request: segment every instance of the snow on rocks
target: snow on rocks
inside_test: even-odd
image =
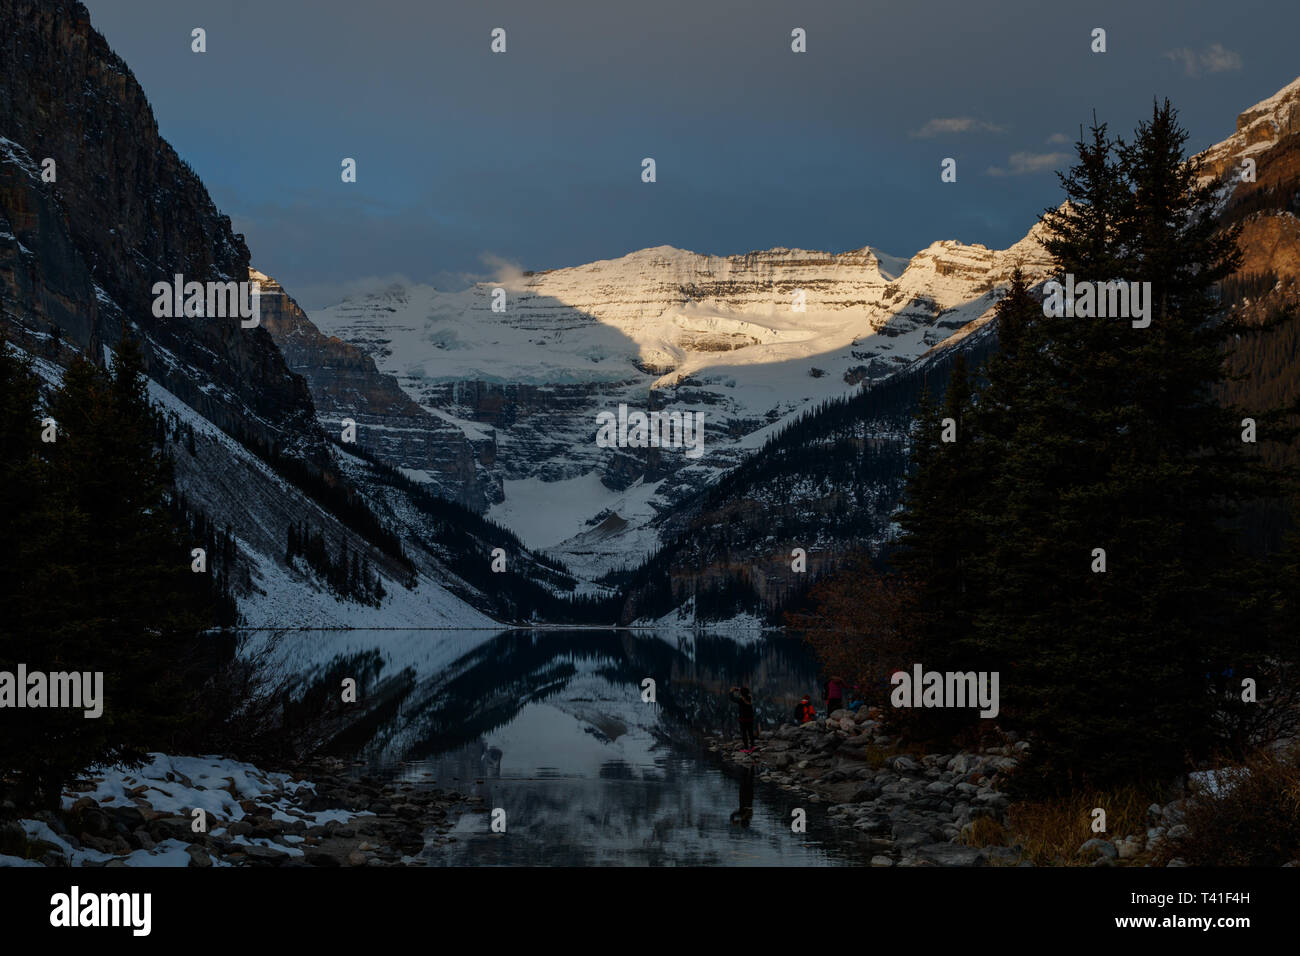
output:
[[[285,794],[274,803],[284,807],[298,790],[314,790],[314,784],[291,780],[288,774],[262,772],[251,764],[214,757],[175,757],[152,752],[145,766],[134,770],[118,767],[98,768],[91,778],[92,791],[79,790],[80,797],[65,793],[62,803],[65,810],[71,810],[79,801],[88,799],[102,807],[138,805],[147,801],[155,811],[186,815],[197,807],[221,819],[240,820],[246,815],[239,800],[273,799],[277,794]]]
[[[60,812],[41,811],[31,818],[0,825],[0,866],[157,866],[312,865],[317,866],[418,864],[429,846],[447,843],[448,811],[466,804],[467,798],[426,785],[347,777],[342,760],[316,760],[293,774],[262,771],[251,764],[216,756],[180,757],[154,753],[141,768],[100,767],[64,794]],[[206,831],[196,831],[197,809],[204,810]]]

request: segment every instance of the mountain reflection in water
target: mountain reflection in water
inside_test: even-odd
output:
[[[357,762],[359,771],[476,794],[505,813],[506,833],[491,833],[489,812],[465,813],[454,826],[455,843],[427,847],[422,857],[431,865],[797,865],[864,864],[872,846],[856,832],[831,826],[818,804],[756,779],[753,771],[724,764],[702,744],[702,736],[736,729],[734,706],[726,699],[729,686],[745,683],[753,690],[758,720],[768,727],[788,719],[802,693],[817,693],[817,668],[801,639],[777,633],[731,636],[692,632],[583,629],[505,631],[290,631],[277,635],[276,653],[301,680],[301,690],[336,693],[342,677],[356,677],[361,699],[356,716],[333,735],[328,751]],[[791,833],[791,811],[801,805],[809,814],[806,833]],[[654,680],[655,703],[641,699],[644,679]]]

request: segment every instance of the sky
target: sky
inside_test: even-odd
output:
[[[943,238],[1004,248],[1022,237],[1044,208],[1062,199],[1054,170],[1068,167],[1073,143],[1094,112],[1123,136],[1150,113],[1153,97],[1171,98],[1197,151],[1230,135],[1238,113],[1300,76],[1300,3],[1096,0],[1087,3],[819,0],[291,0],[85,0],[94,25],[129,65],[153,106],[162,134],[202,177],[214,200],[246,237],[254,267],[273,276],[308,310],[398,279],[452,289],[514,269],[540,270],[575,265],[664,244],[720,256],[781,246],[835,252],[871,246],[904,258]],[[956,159],[957,182],[940,182],[941,162]],[[340,179],[343,158],[356,159],[356,183]],[[206,53],[192,52],[191,30],[206,30]],[[491,52],[493,29],[505,29],[505,53]],[[805,30],[806,53],[791,51],[793,29]],[[642,182],[642,160],[654,158],[656,182]],[[1095,28],[1105,29],[1106,53],[1091,51]]]

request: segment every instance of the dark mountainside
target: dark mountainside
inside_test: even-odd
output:
[[[942,395],[953,360],[960,354],[977,365],[996,349],[996,329],[990,323],[951,348],[931,353],[911,368],[848,399],[825,404],[785,428],[755,454],[677,512],[662,517],[670,542],[643,565],[607,576],[606,581],[626,588],[622,622],[664,616],[694,598],[694,612],[704,620],[721,620],[743,611],[779,623],[783,612],[799,607],[806,590],[820,577],[839,568],[854,554],[868,548],[877,555],[889,551],[891,517],[901,498],[908,466],[911,425],[923,393]],[[794,572],[792,551],[799,547],[806,553],[806,571]]]
[[[1220,214],[1223,225],[1241,224],[1240,246],[1244,253],[1242,269],[1224,285],[1224,300],[1254,323],[1277,323],[1255,338],[1242,340],[1233,354],[1229,368],[1239,378],[1224,389],[1225,400],[1250,408],[1282,408],[1300,402],[1300,91],[1281,95],[1275,119],[1248,110],[1239,115],[1235,136],[1207,154],[1208,166],[1220,179],[1236,174],[1235,150],[1255,147],[1256,180],[1239,183]],[[1253,508],[1245,519],[1252,538],[1270,550],[1280,547],[1289,518],[1284,502]],[[1300,442],[1293,442],[1286,449],[1264,445],[1260,451],[1269,466],[1300,465]]]
[[[481,504],[466,490],[452,503],[433,498],[323,429],[305,379],[291,370],[267,325],[291,338],[295,360],[315,353],[351,361],[363,407],[388,423],[406,416],[429,419],[375,372],[372,361],[296,322],[301,312],[279,285],[268,279],[261,326],[245,330],[237,318],[161,319],[152,316],[153,285],[181,273],[186,281],[248,281],[249,251],[192,170],[160,135],[151,107],[129,69],[92,27],[86,7],[70,1],[0,0],[0,204],[0,327],[11,346],[32,357],[48,386],[78,354],[100,364],[125,334],[140,340],[148,377],[175,398],[162,396],[178,500],[203,541],[229,542],[212,550],[213,573],[254,609],[249,625],[364,622],[372,588],[354,588],[316,553],[293,555],[292,535],[319,536],[333,559],[369,565],[385,579],[387,594],[432,584],[434,590],[406,603],[396,624],[488,624],[470,606],[500,620],[565,619],[575,612],[557,597],[575,586],[568,576],[537,561],[510,535],[463,506]],[[467,443],[440,464],[463,490],[470,487],[474,466]],[[508,574],[486,573],[494,546],[507,547],[513,559]],[[354,602],[356,613],[342,611],[326,593]],[[53,182],[42,181],[47,156],[55,162]]]
[[[4,303],[29,334],[61,329],[65,341],[99,360],[102,346],[114,346],[126,329],[137,328],[144,338],[149,375],[224,431],[248,434],[323,467],[324,443],[305,382],[291,373],[265,328],[241,329],[236,321],[182,322],[152,317],[152,284],[181,272],[187,281],[244,280],[250,255],[241,235],[232,234],[230,220],[217,210],[196,174],[161,137],[152,110],[129,69],[91,26],[88,11],[80,3],[2,0],[0,18],[5,24],[0,70],[0,133],[27,151],[24,158],[10,146],[0,178],[0,204],[9,220],[4,230],[18,237],[0,245]],[[40,163],[48,156],[56,161],[57,182],[39,182]],[[38,176],[24,175],[23,159]]]

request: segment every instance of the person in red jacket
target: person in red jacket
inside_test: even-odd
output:
[[[811,703],[809,695],[805,694],[801,700],[796,706],[795,711],[795,721],[800,724],[805,724],[815,719],[816,714],[814,706]]]

